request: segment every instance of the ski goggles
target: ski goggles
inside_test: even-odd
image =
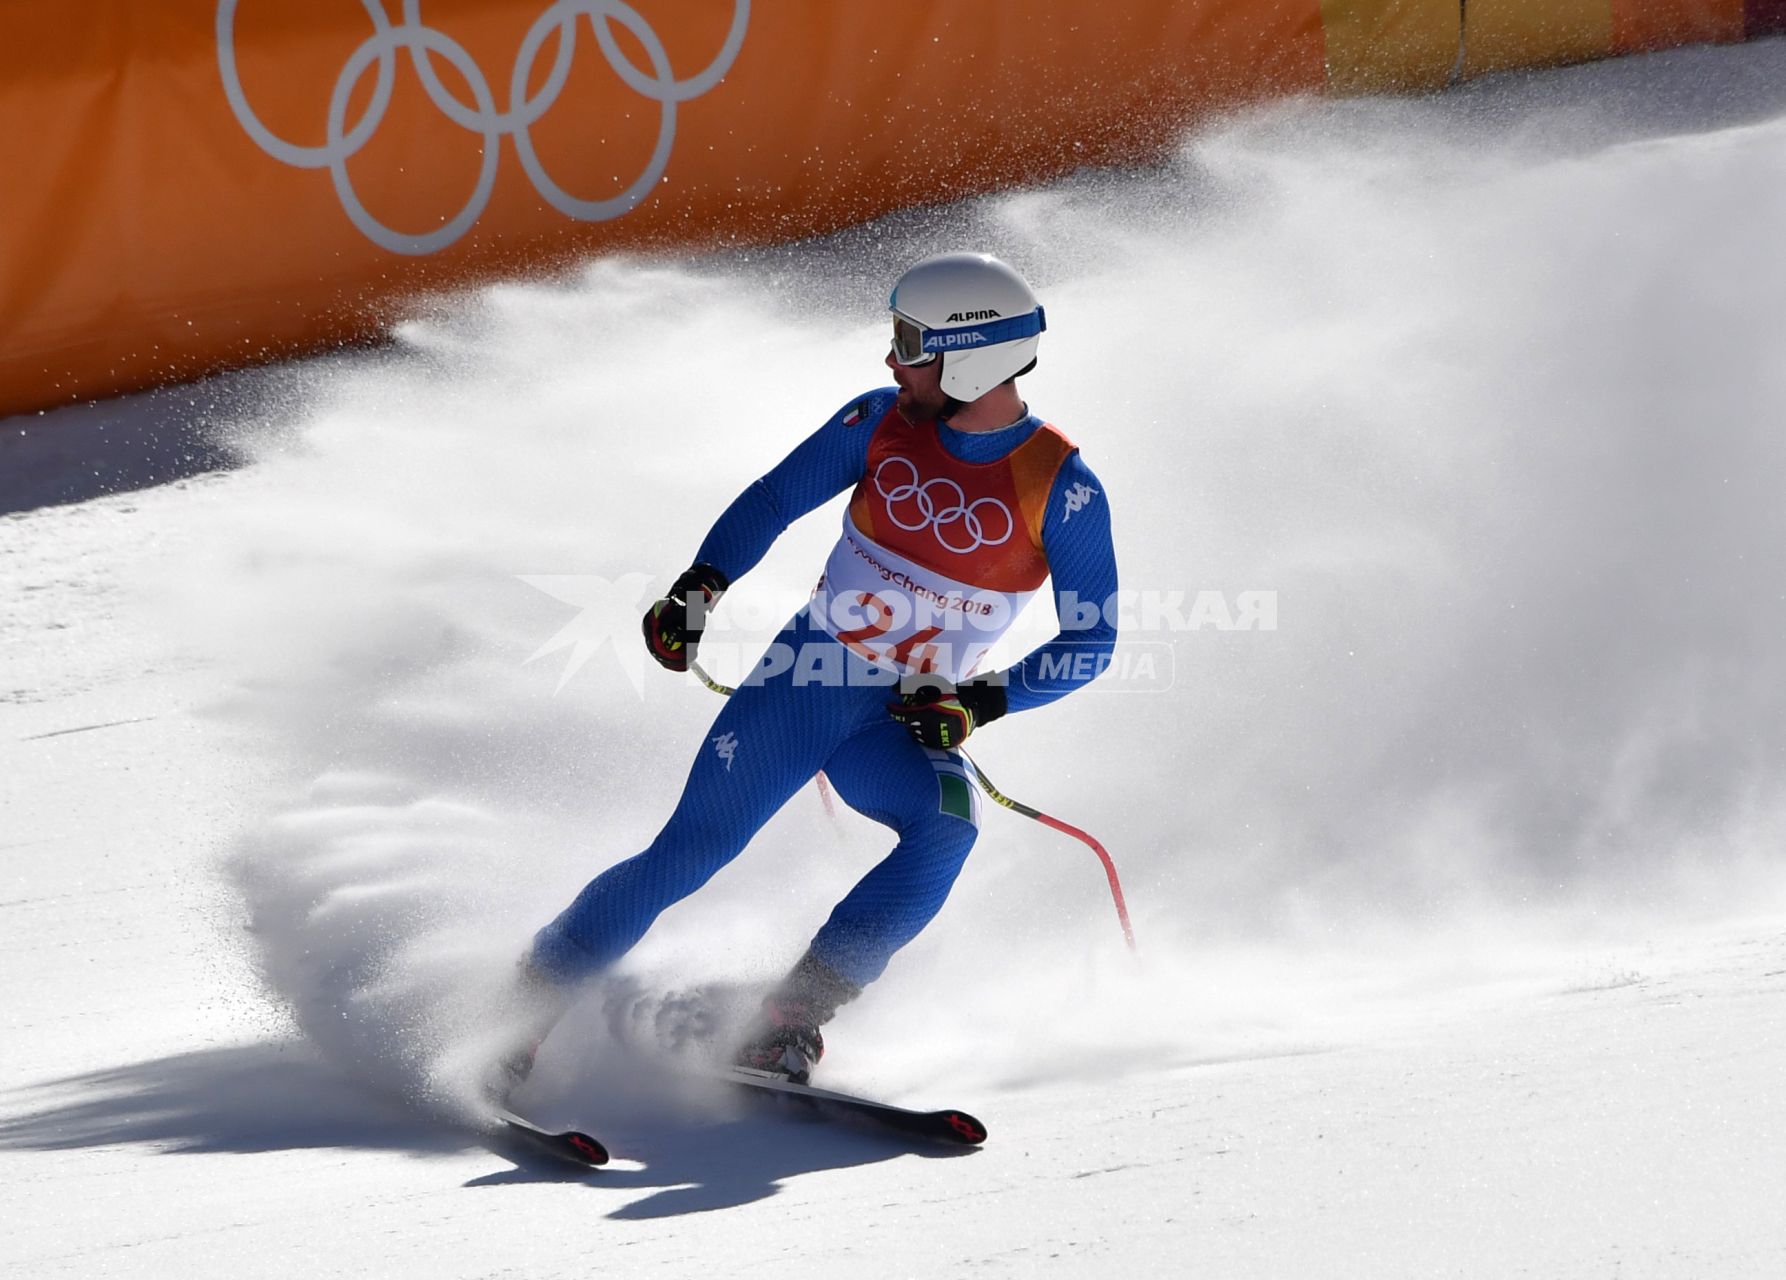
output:
[[[1045,311],[1039,305],[1032,313],[1008,318],[989,318],[980,322],[952,328],[926,328],[895,312],[892,353],[896,362],[904,366],[924,365],[942,353],[1017,341],[1038,335],[1046,330]]]
[[[902,366],[916,366],[929,363],[936,358],[936,353],[924,351],[924,336],[926,331],[920,326],[902,316],[895,314],[893,325],[892,354],[895,361]]]

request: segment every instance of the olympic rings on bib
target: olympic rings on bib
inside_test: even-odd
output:
[[[982,497],[969,504],[960,485],[944,476],[920,482],[918,468],[907,458],[896,456],[885,458],[873,473],[876,490],[885,501],[888,518],[902,530],[915,533],[929,527],[941,547],[955,554],[968,554],[982,548],[999,546],[1010,538],[1016,526],[1009,508],[998,498]],[[883,478],[888,469],[897,465],[909,472],[909,479],[889,486]],[[985,521],[1002,517],[1002,529],[994,536],[988,536]],[[896,504],[911,504],[905,519]],[[938,494],[947,505],[938,506]],[[945,528],[956,530],[946,537]]]
[[[677,80],[660,37],[641,14],[624,0],[561,0],[548,6],[523,38],[510,78],[508,111],[498,111],[494,89],[466,47],[422,21],[419,0],[403,0],[401,23],[392,24],[381,0],[361,0],[374,31],[345,61],[328,100],[326,142],[319,147],[294,144],[268,130],[250,105],[237,68],[234,27],[240,0],[219,0],[216,17],[217,56],[225,94],[240,125],[263,151],[293,168],[328,169],[345,213],[363,235],[389,251],[409,255],[432,254],[458,241],[480,217],[493,193],[503,137],[512,137],[522,167],[540,197],[565,216],[585,222],[608,221],[630,212],[648,196],[666,171],[675,135],[677,104],[703,96],[728,72],[742,46],[751,0],[734,0],[733,21],[721,49],[707,67],[692,78]],[[482,162],[474,191],[459,212],[431,233],[408,234],[384,225],[366,209],[353,187],[347,165],[380,128],[392,98],[398,50],[405,50],[433,105],[453,124],[482,138]],[[564,191],[546,171],[533,146],[530,130],[556,103],[571,73],[579,18],[587,18],[597,44],[616,75],[633,91],[661,106],[656,145],[641,175],[622,192],[607,199],[585,200]],[[540,51],[554,31],[558,36],[558,51],[544,85],[531,97],[527,90]],[[652,68],[648,74],[634,66],[610,29],[617,22],[643,47]],[[376,63],[376,81],[363,114],[350,125],[346,114],[356,86]],[[441,80],[433,62],[437,54],[467,82],[473,102],[465,104]]]

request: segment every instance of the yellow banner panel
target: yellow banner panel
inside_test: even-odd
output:
[[[1464,73],[1465,77],[1503,70],[1585,61],[1610,55],[1614,50],[1611,0],[1468,0],[1464,5]]]
[[[1458,0],[1322,0],[1321,9],[1326,38],[1328,85],[1333,94],[1350,95],[1444,88],[1456,68],[1461,44],[1461,14]]]
[[[603,250],[715,247],[809,236],[886,213],[1103,165],[1159,159],[1201,112],[1286,93],[1322,91],[1327,80],[1320,0],[909,0],[895,9],[856,0],[328,0],[0,0],[0,169],[11,181],[0,215],[0,413],[104,395],[373,333],[415,293],[552,267]]]

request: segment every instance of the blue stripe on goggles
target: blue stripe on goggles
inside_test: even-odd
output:
[[[1046,330],[1045,312],[1039,305],[1034,311],[1025,315],[956,327],[925,329],[896,313],[894,321],[893,356],[898,363],[909,366],[927,363],[939,354],[1020,340],[1038,335]]]

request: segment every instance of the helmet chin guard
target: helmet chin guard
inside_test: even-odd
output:
[[[927,363],[932,356],[942,358],[941,391],[958,401],[971,402],[1027,368],[1035,359],[1046,314],[1026,282],[1010,266],[989,254],[961,252],[937,255],[916,263],[899,278],[889,299],[889,311],[918,330],[921,353],[909,351],[910,334],[902,330],[895,347],[895,359],[904,364]]]

